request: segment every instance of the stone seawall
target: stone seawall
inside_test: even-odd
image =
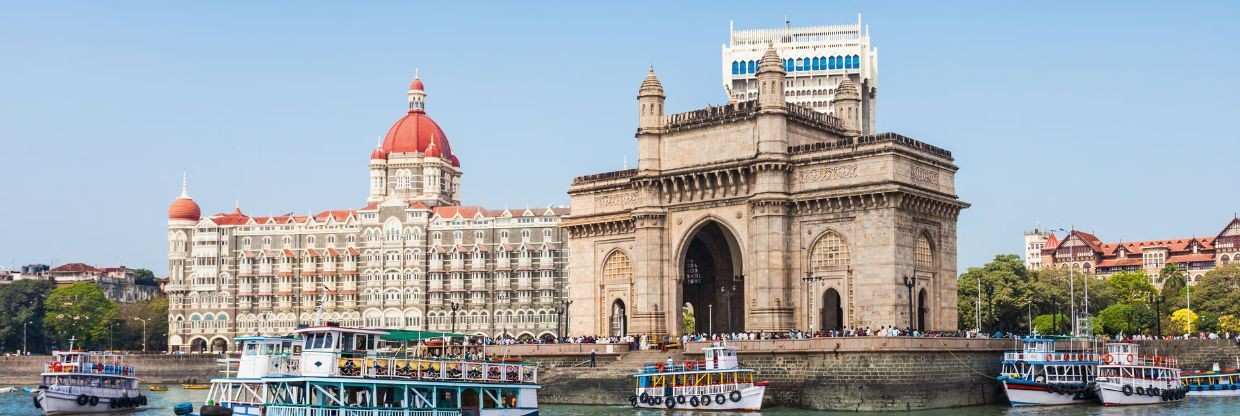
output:
[[[127,362],[135,367],[143,383],[153,384],[168,383],[180,383],[189,380],[196,380],[203,382],[220,375],[220,367],[216,362],[217,356],[183,355],[155,355],[133,355],[127,357]],[[31,385],[40,383],[40,374],[46,362],[52,360],[51,356],[30,356],[26,357],[0,357],[0,365],[4,370],[0,372],[0,385]]]

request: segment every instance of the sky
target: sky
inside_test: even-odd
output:
[[[568,204],[567,187],[573,176],[619,169],[635,160],[635,93],[651,64],[664,84],[670,113],[726,102],[720,79],[720,46],[727,41],[729,20],[744,28],[850,23],[862,13],[880,57],[878,126],[951,150],[960,169],[956,178],[960,198],[972,204],[958,219],[958,262],[961,272],[1003,253],[1020,253],[1023,231],[1034,227],[1083,229],[1109,241],[1216,235],[1240,208],[1240,137],[1232,124],[1240,117],[1240,5],[1233,2],[975,2],[729,2],[495,2],[9,2],[0,17],[0,265],[82,262],[166,270],[166,211],[187,172],[190,193],[208,215],[239,206],[252,216],[361,207],[366,197],[368,152],[406,108],[405,90],[416,68],[427,85],[429,114],[443,127],[463,165],[463,202],[495,208]]]

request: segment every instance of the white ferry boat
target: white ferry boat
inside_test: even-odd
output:
[[[1095,400],[1094,385],[1099,359],[1096,353],[1085,351],[1056,351],[1057,338],[1047,337],[1028,337],[1023,340],[1023,346],[1020,352],[1005,352],[1002,364],[1002,374],[996,378],[1002,383],[1007,397],[1012,406],[1063,405],[1088,403]]]
[[[53,360],[45,365],[41,377],[41,386],[32,392],[34,406],[47,415],[85,414],[94,413],[112,413],[139,409],[147,404],[147,398],[141,394],[136,371],[132,366],[126,365],[123,355],[110,353],[72,351],[72,339],[69,351],[53,351]]]
[[[1227,370],[1221,370],[1216,362],[1210,371],[1183,372],[1181,376],[1181,382],[1188,390],[1186,395],[1197,397],[1233,397],[1240,396],[1240,370],[1235,369]]]
[[[694,410],[743,410],[756,411],[761,409],[767,382],[754,380],[755,370],[740,368],[735,348],[717,344],[703,349],[704,361],[686,361],[678,365],[673,362],[648,364],[638,373],[633,376],[636,381],[635,393],[630,398],[630,404],[636,408],[656,408]]]
[[[520,363],[489,360],[482,345],[472,345],[462,336],[434,332],[346,328],[330,323],[325,326],[297,329],[292,337],[238,337],[242,353],[235,376],[213,379],[207,400],[209,404],[230,409],[234,415],[268,416],[536,416],[538,411],[537,394],[537,368]]]
[[[1102,403],[1107,406],[1150,404],[1183,400],[1188,390],[1182,385],[1177,362],[1172,358],[1156,356],[1142,358],[1138,353],[1138,345],[1130,343],[1109,343],[1100,365],[1095,383],[1097,393]]]

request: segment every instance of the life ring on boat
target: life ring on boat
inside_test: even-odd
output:
[[[733,402],[738,402],[742,399],[742,395],[740,391],[739,390],[735,390],[730,393],[729,394],[729,399]]]
[[[59,362],[54,362],[52,365],[52,370],[55,372],[61,372],[63,367],[61,363]]]
[[[1045,376],[1043,375],[1037,375],[1039,376],[1035,376],[1034,381],[1037,383],[1045,383]]]
[[[689,403],[691,407],[699,407],[701,403],[698,397],[699,396],[691,396],[689,399]]]
[[[1128,354],[1126,360],[1128,364],[1130,364],[1134,363],[1134,355],[1132,354]]]
[[[656,363],[655,366],[657,371],[659,372],[663,372],[665,369],[665,365],[662,363]]]
[[[630,400],[629,400],[632,407],[636,408],[638,404],[638,400],[637,396],[630,396]]]
[[[684,365],[687,370],[695,370],[696,368],[696,362],[691,360],[687,361],[685,361]]]
[[[1121,390],[1122,393],[1126,396],[1131,396],[1133,393],[1133,389],[1131,385],[1124,385]]]
[[[97,363],[94,368],[96,372],[103,372],[104,370],[104,365],[101,363]]]
[[[676,396],[675,401],[676,399],[677,404],[685,404],[686,402],[686,398],[683,396]]]
[[[726,403],[726,399],[724,395],[722,394],[716,394],[714,398],[716,404],[721,405],[722,405]]]
[[[80,394],[76,399],[76,403],[81,406],[86,406],[89,402],[89,397],[84,394]]]
[[[89,399],[90,405],[92,407],[97,405],[99,401],[99,398],[96,396],[91,395]]]
[[[675,399],[671,396],[666,396],[665,401],[664,399],[664,404],[667,409],[672,409],[676,407],[676,403]]]
[[[1102,356],[1102,361],[1106,364],[1111,364],[1113,361],[1113,357],[1111,354],[1107,353]]]

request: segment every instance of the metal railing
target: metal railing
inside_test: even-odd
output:
[[[266,409],[266,415],[271,416],[460,416],[462,411],[445,409],[427,409],[423,410],[411,409],[373,408],[321,407],[314,407],[294,405],[268,405]]]
[[[1081,361],[1091,361],[1096,362],[1100,361],[1099,354],[1090,352],[1008,352],[1004,354],[1004,361],[1068,361],[1072,362]]]
[[[528,365],[501,363],[490,363],[467,361],[390,358],[353,358],[343,357],[338,359],[337,370],[340,375],[346,377],[379,377],[445,381],[462,381],[508,383],[537,383],[537,367]]]

